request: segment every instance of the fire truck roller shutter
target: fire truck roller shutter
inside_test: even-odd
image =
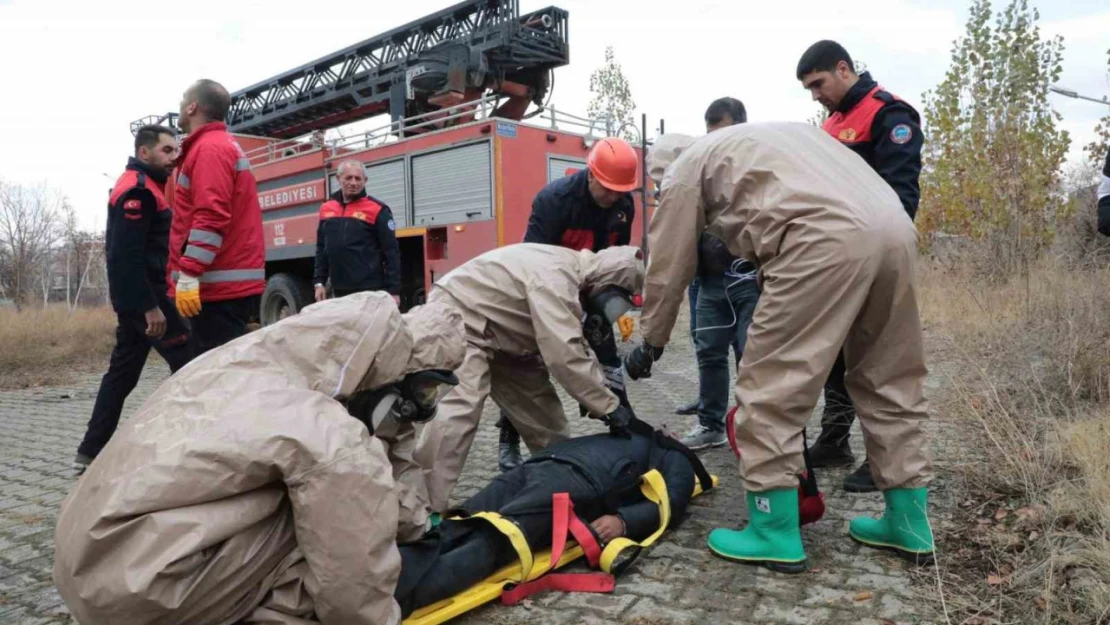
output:
[[[577,172],[578,170],[586,168],[587,165],[585,159],[574,159],[557,156],[549,156],[548,161],[548,171],[547,182],[549,183]]]
[[[414,225],[427,226],[491,219],[493,214],[492,166],[490,141],[480,142],[412,156],[413,205]]]

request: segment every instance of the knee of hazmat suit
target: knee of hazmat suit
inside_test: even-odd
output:
[[[401,315],[388,293],[362,293],[309,306],[303,312],[205,354],[167,380],[119,430],[62,504],[55,535],[55,583],[72,614],[81,623],[136,625],[239,621],[251,611],[289,566],[293,550],[303,553],[306,587],[320,623],[399,623],[400,612],[391,595],[401,566],[395,542],[398,506],[386,452],[359,419],[352,418],[343,402],[353,395],[391,387],[396,394],[387,412],[415,418],[427,417],[429,388],[420,371],[450,382],[448,371],[460,366],[465,348],[461,312],[447,304],[428,304]]]

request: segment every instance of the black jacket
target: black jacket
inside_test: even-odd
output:
[[[1098,231],[1104,235],[1110,236],[1110,152],[1108,152],[1105,163],[1103,168],[1101,182],[1097,190],[1098,198]]]
[[[399,245],[395,233],[395,222],[388,206],[363,192],[348,204],[340,190],[321,206],[317,235],[314,283],[324,284],[330,277],[333,289],[340,291],[382,290],[399,296],[401,266]]]
[[[168,261],[169,234],[172,220],[172,211],[161,194],[168,174],[150,167],[133,157],[128,160],[125,172],[117,182],[109,201],[105,239],[105,250],[110,299],[116,313],[142,313],[158,307],[159,301],[167,298],[166,269]]]
[[[573,465],[593,483],[599,493],[606,493],[611,498],[604,513],[616,513],[624,520],[628,536],[637,540],[645,538],[659,526],[658,506],[642,496],[639,489],[640,477],[652,469],[658,470],[664,476],[670,501],[672,527],[678,524],[683,517],[695,485],[695,473],[690,461],[679,451],[663,447],[650,438],[636,434],[629,439],[613,437],[606,433],[569,439],[551,446],[530,458],[526,463],[535,463],[553,461]],[[512,515],[511,506],[500,511],[502,515]],[[514,502],[514,505],[527,506],[528,502]],[[549,501],[539,503],[551,506]]]
[[[590,194],[588,187],[588,169],[582,169],[574,174],[554,181],[545,186],[534,198],[524,242],[556,245],[578,250],[590,250],[596,252],[611,246],[628,245],[631,240],[631,229],[635,214],[634,203],[631,194],[626,194],[615,204],[607,209],[597,205]]]
[[[920,197],[919,176],[922,168],[921,153],[924,138],[920,126],[920,116],[914,108],[885,91],[880,90],[872,96],[882,101],[883,106],[874,117],[870,131],[871,141],[846,144],[858,154],[894,189],[911,219],[915,217]],[[868,72],[864,72],[857,83],[850,89],[841,102],[837,111],[845,115],[858,105],[877,84]],[[903,134],[896,134],[896,128],[898,133],[908,133],[908,140],[902,141]]]

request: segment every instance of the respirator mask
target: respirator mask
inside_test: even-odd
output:
[[[427,370],[410,374],[398,383],[377,389],[357,393],[349,398],[346,403],[348,412],[366,425],[372,435],[388,418],[403,423],[421,423],[429,421],[435,416],[438,403],[447,392],[458,383],[458,378],[449,370]]]
[[[588,296],[587,301],[588,314],[597,314],[603,316],[610,326],[616,322],[633,308],[632,296],[630,292],[618,286],[607,286]]]

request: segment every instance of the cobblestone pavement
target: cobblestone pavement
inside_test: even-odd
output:
[[[706,536],[715,526],[741,527],[747,516],[736,462],[726,446],[703,453],[708,468],[722,479],[720,488],[691,502],[689,517],[679,529],[664,536],[620,580],[612,595],[546,593],[517,607],[486,606],[457,621],[462,624],[495,623],[597,624],[615,622],[639,625],[711,623],[839,623],[859,625],[930,622],[930,589],[915,586],[905,564],[894,557],[859,547],[847,537],[847,521],[855,515],[882,512],[881,495],[848,495],[839,486],[847,469],[822,471],[820,477],[828,508],[824,520],[802,531],[811,570],[798,576],[777,575],[765,569],[734,564],[711,556],[705,547]],[[100,379],[92,376],[73,386],[0,393],[0,625],[25,625],[73,622],[52,584],[53,530],[58,507],[74,480],[69,465],[89,415]],[[674,406],[693,398],[697,389],[697,371],[689,343],[676,328],[675,339],[650,380],[630,384],[630,398],[642,419],[683,432],[696,418],[673,415]],[[491,479],[496,467],[496,415],[489,405],[455,497],[466,498]],[[128,401],[125,416],[135,409],[168,374],[164,364],[153,355],[141,382]],[[576,434],[600,431],[597,423],[577,418],[577,406],[564,398],[564,407],[574,419]],[[863,450],[857,427],[852,448]],[[819,413],[815,413],[810,437],[816,436]],[[675,328],[687,327],[682,317]]]

